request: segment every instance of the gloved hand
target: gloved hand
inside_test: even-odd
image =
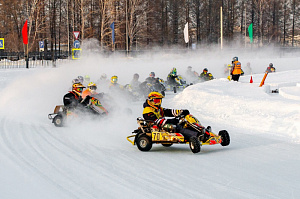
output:
[[[174,124],[175,125],[179,123],[179,120],[175,118],[171,118],[173,119],[167,119],[166,124]]]
[[[185,109],[182,109],[181,111],[181,115],[185,116],[189,114],[190,114],[189,110]]]

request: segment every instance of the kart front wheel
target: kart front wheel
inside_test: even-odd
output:
[[[224,146],[228,146],[230,143],[230,137],[227,131],[226,130],[223,130],[219,131],[219,137],[220,135],[222,140],[221,145]]]
[[[190,148],[193,153],[197,153],[200,152],[201,148],[201,145],[199,139],[196,137],[191,137],[190,140],[189,144]]]
[[[53,122],[56,127],[62,127],[63,125],[63,117],[61,115],[57,115],[53,118]]]
[[[149,137],[145,135],[142,135],[138,137],[136,143],[139,150],[144,151],[149,151],[152,147],[152,142]]]
[[[177,89],[174,85],[173,89],[174,93],[177,93]]]

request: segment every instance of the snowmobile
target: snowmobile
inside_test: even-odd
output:
[[[48,117],[56,127],[63,127],[67,120],[68,120],[71,118],[76,118],[80,116],[87,115],[86,113],[88,113],[90,115],[104,116],[108,114],[108,112],[104,109],[99,100],[94,97],[91,97],[90,102],[92,103],[87,107],[85,107],[77,108],[71,111],[72,110],[68,110],[68,108],[63,105],[57,105],[55,108],[53,113],[49,114],[48,113]],[[91,110],[88,109],[94,109],[93,114]]]
[[[144,151],[149,151],[152,147],[153,144],[161,144],[166,147],[170,147],[172,145],[176,143],[181,144],[189,144],[190,148],[193,153],[199,153],[202,145],[211,145],[220,144],[223,146],[228,146],[230,143],[230,136],[226,130],[221,130],[217,135],[211,131],[211,127],[209,126],[206,128],[202,126],[198,119],[190,114],[185,116],[180,116],[178,125],[180,125],[184,128],[186,128],[197,132],[197,139],[199,139],[199,143],[196,139],[191,139],[191,141],[186,140],[182,134],[176,132],[176,125],[166,124],[160,129],[150,121],[147,121],[142,118],[141,117],[137,118],[138,128],[131,133],[135,135],[127,136],[127,140],[134,145],[136,144],[139,150]]]

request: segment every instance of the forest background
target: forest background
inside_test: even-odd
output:
[[[0,54],[11,53],[24,54],[25,47],[22,41],[22,28],[28,19],[28,49],[29,53],[39,52],[39,42],[43,41],[45,45],[45,52],[49,52],[56,57],[70,53],[75,39],[73,33],[79,31],[79,40],[81,45],[90,40],[100,52],[123,51],[144,51],[158,49],[200,49],[220,45],[222,32],[222,46],[229,48],[238,48],[243,47],[248,48],[269,46],[295,48],[300,48],[300,0],[295,0],[0,0],[0,37],[5,39],[5,49],[1,50]],[[188,21],[189,41],[185,42],[183,34],[185,25]],[[251,44],[249,40],[248,26],[253,23],[253,41]],[[111,37],[114,30],[114,39]],[[114,29],[111,28],[114,23]]]

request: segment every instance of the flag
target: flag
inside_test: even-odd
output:
[[[251,44],[253,41],[253,23],[251,23],[248,28],[249,35],[250,41]]]
[[[185,43],[188,43],[189,42],[189,38],[188,27],[188,21],[185,25],[184,32],[184,37]]]
[[[112,39],[114,45],[115,42],[115,30],[114,21],[110,26],[110,27],[112,30]]]
[[[27,19],[26,22],[25,22],[23,27],[22,30],[23,42],[24,44],[28,44],[28,32]]]

